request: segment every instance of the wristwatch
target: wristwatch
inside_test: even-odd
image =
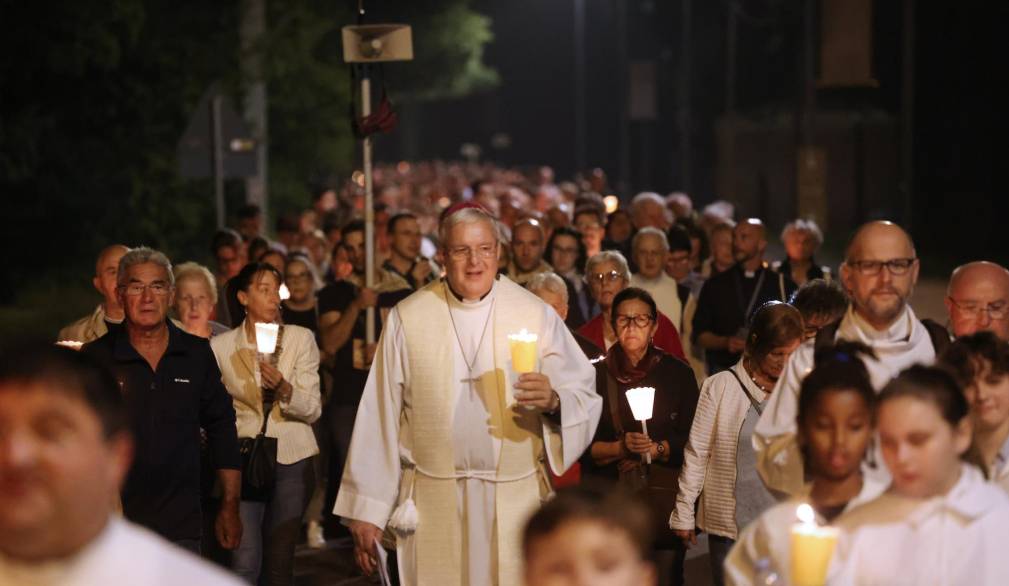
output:
[[[657,453],[660,457],[664,456],[666,452],[666,448],[662,442],[658,442],[657,445]]]

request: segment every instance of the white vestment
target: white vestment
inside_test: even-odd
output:
[[[778,504],[763,513],[743,530],[727,556],[724,565],[725,583],[731,586],[745,586],[754,584],[756,568],[760,560],[767,560],[771,569],[781,577],[788,577],[791,570],[791,528],[797,521],[797,509],[800,504],[809,502],[808,496],[804,494]],[[880,496],[887,487],[865,478],[861,490],[844,508],[845,513]],[[818,519],[818,523],[825,524],[823,519]]]
[[[462,525],[462,573],[459,583],[475,586],[498,583],[495,524],[499,457],[503,443],[498,430],[489,425],[493,418],[489,406],[499,399],[496,386],[487,384],[495,367],[495,324],[509,323],[508,307],[496,304],[502,287],[518,288],[503,276],[486,297],[475,303],[462,303],[452,295],[445,296],[454,325],[450,339],[433,336],[420,342],[450,347],[454,401],[450,447],[454,456],[458,511]],[[334,512],[345,519],[364,520],[384,529],[394,509],[405,499],[399,494],[404,467],[412,472],[417,464],[410,448],[412,441],[399,433],[404,420],[413,425],[417,407],[411,388],[411,371],[416,377],[417,365],[409,364],[408,342],[399,305],[390,314],[360,403],[349,454]],[[558,315],[542,302],[538,352],[539,371],[548,376],[561,401],[559,424],[546,416],[540,417],[540,441],[550,444],[548,430],[560,435],[562,446],[543,446],[554,473],[559,475],[575,462],[592,440],[601,411],[601,398],[595,393],[595,371]],[[403,585],[425,583],[424,576],[418,576],[415,536],[396,532],[400,574]],[[506,375],[508,392],[513,393],[514,375]],[[445,285],[437,281],[414,295]],[[424,523],[423,505],[418,503],[420,522]],[[525,407],[510,405],[517,412]],[[472,373],[466,363],[473,364]]]
[[[148,530],[117,517],[110,517],[106,526],[98,536],[77,553],[65,559],[48,562],[28,564],[6,558],[0,552],[0,586],[173,586],[177,585],[196,586],[242,586],[243,582],[237,577],[164,540]]]
[[[1001,489],[984,480],[978,468],[962,463],[961,478],[947,494],[927,499],[906,498],[889,492],[841,517],[838,522],[842,534],[833,558],[827,584],[839,586],[900,586],[1009,585],[1009,557],[1004,550],[1009,537],[1009,499]]]
[[[756,426],[752,439],[754,448],[758,453],[758,469],[765,484],[770,490],[787,495],[796,495],[804,484],[801,456],[795,439],[799,392],[802,381],[814,366],[814,342],[809,340],[792,353]],[[874,349],[877,359],[862,359],[870,375],[873,387],[878,391],[903,370],[915,364],[932,364],[936,357],[928,332],[909,306],[904,311],[887,330],[880,332],[867,325],[850,307],[838,327],[836,338],[861,342]],[[866,456],[871,464],[864,467],[863,473],[879,484],[888,484],[890,478],[882,459],[877,447]]]

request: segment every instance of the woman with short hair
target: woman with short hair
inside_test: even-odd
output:
[[[204,338],[209,338],[228,331],[228,327],[211,319],[218,299],[216,281],[209,269],[195,262],[186,262],[174,267],[175,285],[176,290],[173,309],[187,332]]]
[[[612,327],[617,334],[617,342],[607,351],[605,359],[596,363],[597,376],[596,388],[603,400],[602,417],[583,465],[585,478],[593,476],[617,488],[645,490],[653,507],[652,515],[657,533],[656,548],[660,562],[661,583],[683,584],[684,546],[669,529],[667,520],[676,495],[677,478],[683,461],[683,448],[690,430],[698,395],[697,385],[691,369],[686,363],[657,348],[653,343],[658,315],[655,302],[647,291],[634,287],[624,289],[615,296],[611,316]],[[642,432],[641,423],[635,420],[625,392],[634,387],[651,387],[655,390],[652,417],[648,422],[648,435]],[[646,456],[652,460],[650,464],[643,463]]]
[[[799,311],[787,304],[771,300],[753,314],[742,358],[731,369],[712,375],[703,383],[689,439],[684,452],[684,463],[679,482],[680,489],[670,525],[688,547],[696,543],[695,527],[708,532],[712,578],[717,586],[723,585],[723,563],[740,530],[777,501],[767,491],[757,473],[755,452],[749,439],[790,354],[799,346],[803,335],[803,322]]]

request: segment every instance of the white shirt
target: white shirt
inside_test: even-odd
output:
[[[26,564],[9,559],[0,554],[0,585],[7,586],[238,586],[244,584],[235,576],[169,543],[146,529],[119,518],[110,517],[108,524],[98,536],[75,555],[62,560],[37,564]]]
[[[912,499],[889,492],[845,516],[838,524],[844,531],[833,559],[828,581],[833,586],[856,584],[860,586],[896,586],[1009,585],[1009,554],[1005,551],[1009,538],[1009,497],[999,488],[985,481],[978,469],[963,463],[960,479],[947,494],[929,499]]]

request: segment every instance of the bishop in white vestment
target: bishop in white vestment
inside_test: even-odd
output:
[[[594,389],[595,372],[562,321],[549,306],[505,277],[496,278],[498,244],[492,218],[479,209],[465,208],[448,216],[442,226],[447,278],[428,285],[395,307],[387,321],[360,405],[349,455],[334,512],[350,522],[359,563],[367,572],[375,565],[372,545],[382,529],[395,540],[402,583],[447,586],[521,583],[520,533],[527,518],[551,492],[545,466],[560,474],[577,460],[590,443],[600,416],[601,400]],[[518,377],[511,364],[508,335],[524,329],[538,335],[536,372]]]

